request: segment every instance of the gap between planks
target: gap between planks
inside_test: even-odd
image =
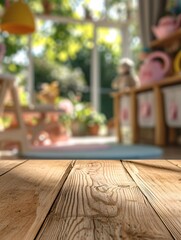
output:
[[[56,197],[60,190],[65,180],[72,168],[72,160],[33,160],[29,160],[8,172],[0,177],[0,237],[1,240],[33,240],[37,234]]]
[[[5,174],[13,169],[26,162],[28,160],[0,160],[0,176],[4,175]]]
[[[180,168],[181,168],[181,160],[166,160],[169,162]]]
[[[176,161],[178,165],[177,160],[173,161],[161,160],[151,160],[147,161],[139,160],[131,161],[123,161],[123,165],[139,187],[159,216],[174,238],[174,239],[181,240],[181,171],[180,167],[176,166]]]
[[[127,172],[120,161],[110,160],[103,161],[101,160],[82,160],[77,162],[70,173],[59,194],[56,202],[49,213],[36,239],[37,240],[77,240],[82,239],[86,240],[97,239],[107,240],[122,239],[160,239],[164,240],[169,239],[173,239],[169,232],[165,226],[138,187]]]

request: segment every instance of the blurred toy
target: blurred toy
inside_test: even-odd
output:
[[[122,58],[118,67],[118,76],[113,80],[112,84],[112,88],[118,90],[123,90],[124,88],[128,88],[132,87],[139,86],[139,80],[135,73],[134,69],[134,65],[133,61],[127,58]]]
[[[59,86],[58,82],[54,81],[53,82],[49,84],[47,83],[42,84],[42,90],[38,93],[37,97],[42,103],[49,104],[55,104],[56,100],[56,99],[59,95],[60,89],[59,91]]]
[[[139,77],[142,85],[143,84],[151,83],[155,81],[158,81],[164,78],[164,77],[169,71],[171,67],[171,60],[169,56],[167,54],[160,51],[156,51],[148,55],[148,56],[143,63],[140,68]]]
[[[152,27],[152,30],[155,36],[159,39],[164,38],[170,35],[170,33],[174,32],[175,31],[180,27],[181,23],[181,15],[176,16],[172,15],[169,15],[162,17],[159,21],[158,25]]]

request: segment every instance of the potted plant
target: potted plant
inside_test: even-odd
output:
[[[60,132],[62,135],[66,135],[68,138],[71,134],[71,125],[72,119],[70,114],[68,113],[62,113],[59,117],[59,128]]]
[[[87,119],[90,114],[92,110],[88,103],[79,102],[75,104],[74,112],[72,118],[72,134],[75,136],[82,136],[87,134]]]
[[[105,125],[106,120],[106,116],[104,114],[94,111],[88,116],[87,120],[87,124],[88,130],[89,135],[98,135],[99,133],[100,128],[104,123]]]

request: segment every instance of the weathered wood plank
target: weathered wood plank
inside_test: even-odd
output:
[[[127,173],[120,161],[89,161],[85,161],[77,161],[61,190],[56,202],[46,220],[36,240],[58,240],[99,239],[103,240],[116,239],[173,239],[168,231],[137,186]]]
[[[180,168],[181,168],[181,160],[168,160],[169,162],[175,165]]]
[[[14,168],[24,163],[26,161],[24,160],[0,160],[0,176],[10,171]]]
[[[49,240],[53,240],[57,239],[62,240],[81,240],[79,239],[88,240],[93,240],[95,239],[100,240],[124,239],[128,239],[122,235],[122,227],[119,221],[118,221],[113,218],[95,217],[80,217],[58,218],[60,217],[54,215],[53,217],[49,217],[47,223],[45,224],[47,224],[49,228],[49,232],[43,232],[41,231],[38,238],[36,239]],[[51,232],[51,235],[48,233]]]
[[[154,160],[152,161],[141,161],[123,162],[124,166],[138,185],[144,194],[148,199],[150,203],[161,218],[175,239],[181,240],[181,169],[165,160]]]
[[[70,171],[71,167],[71,161],[63,161],[53,160],[49,161],[41,160],[35,160],[31,161],[28,161],[0,177],[0,240],[21,240],[29,240],[34,239],[38,231],[58,193],[61,187]]]

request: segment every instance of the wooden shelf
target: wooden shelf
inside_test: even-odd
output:
[[[22,112],[25,113],[57,113],[62,114],[60,113],[64,113],[66,112],[62,109],[57,109],[52,106],[53,107],[49,106],[39,106],[31,107],[21,106]],[[13,109],[15,109],[11,106],[5,106],[4,108],[4,112],[13,112]]]
[[[151,42],[150,47],[152,48],[165,47],[165,46],[170,44],[174,42],[175,41],[179,41],[177,40],[181,39],[181,27],[180,29],[169,35],[169,37],[161,39],[157,39]]]
[[[181,76],[180,74],[176,74],[178,75],[170,76],[160,81],[150,84],[144,85],[140,87],[128,89],[124,90],[125,91],[113,92],[115,93],[111,95],[114,97],[119,96],[127,94],[131,94],[129,93],[133,92],[137,93],[151,90],[156,87],[164,87],[181,83]]]

